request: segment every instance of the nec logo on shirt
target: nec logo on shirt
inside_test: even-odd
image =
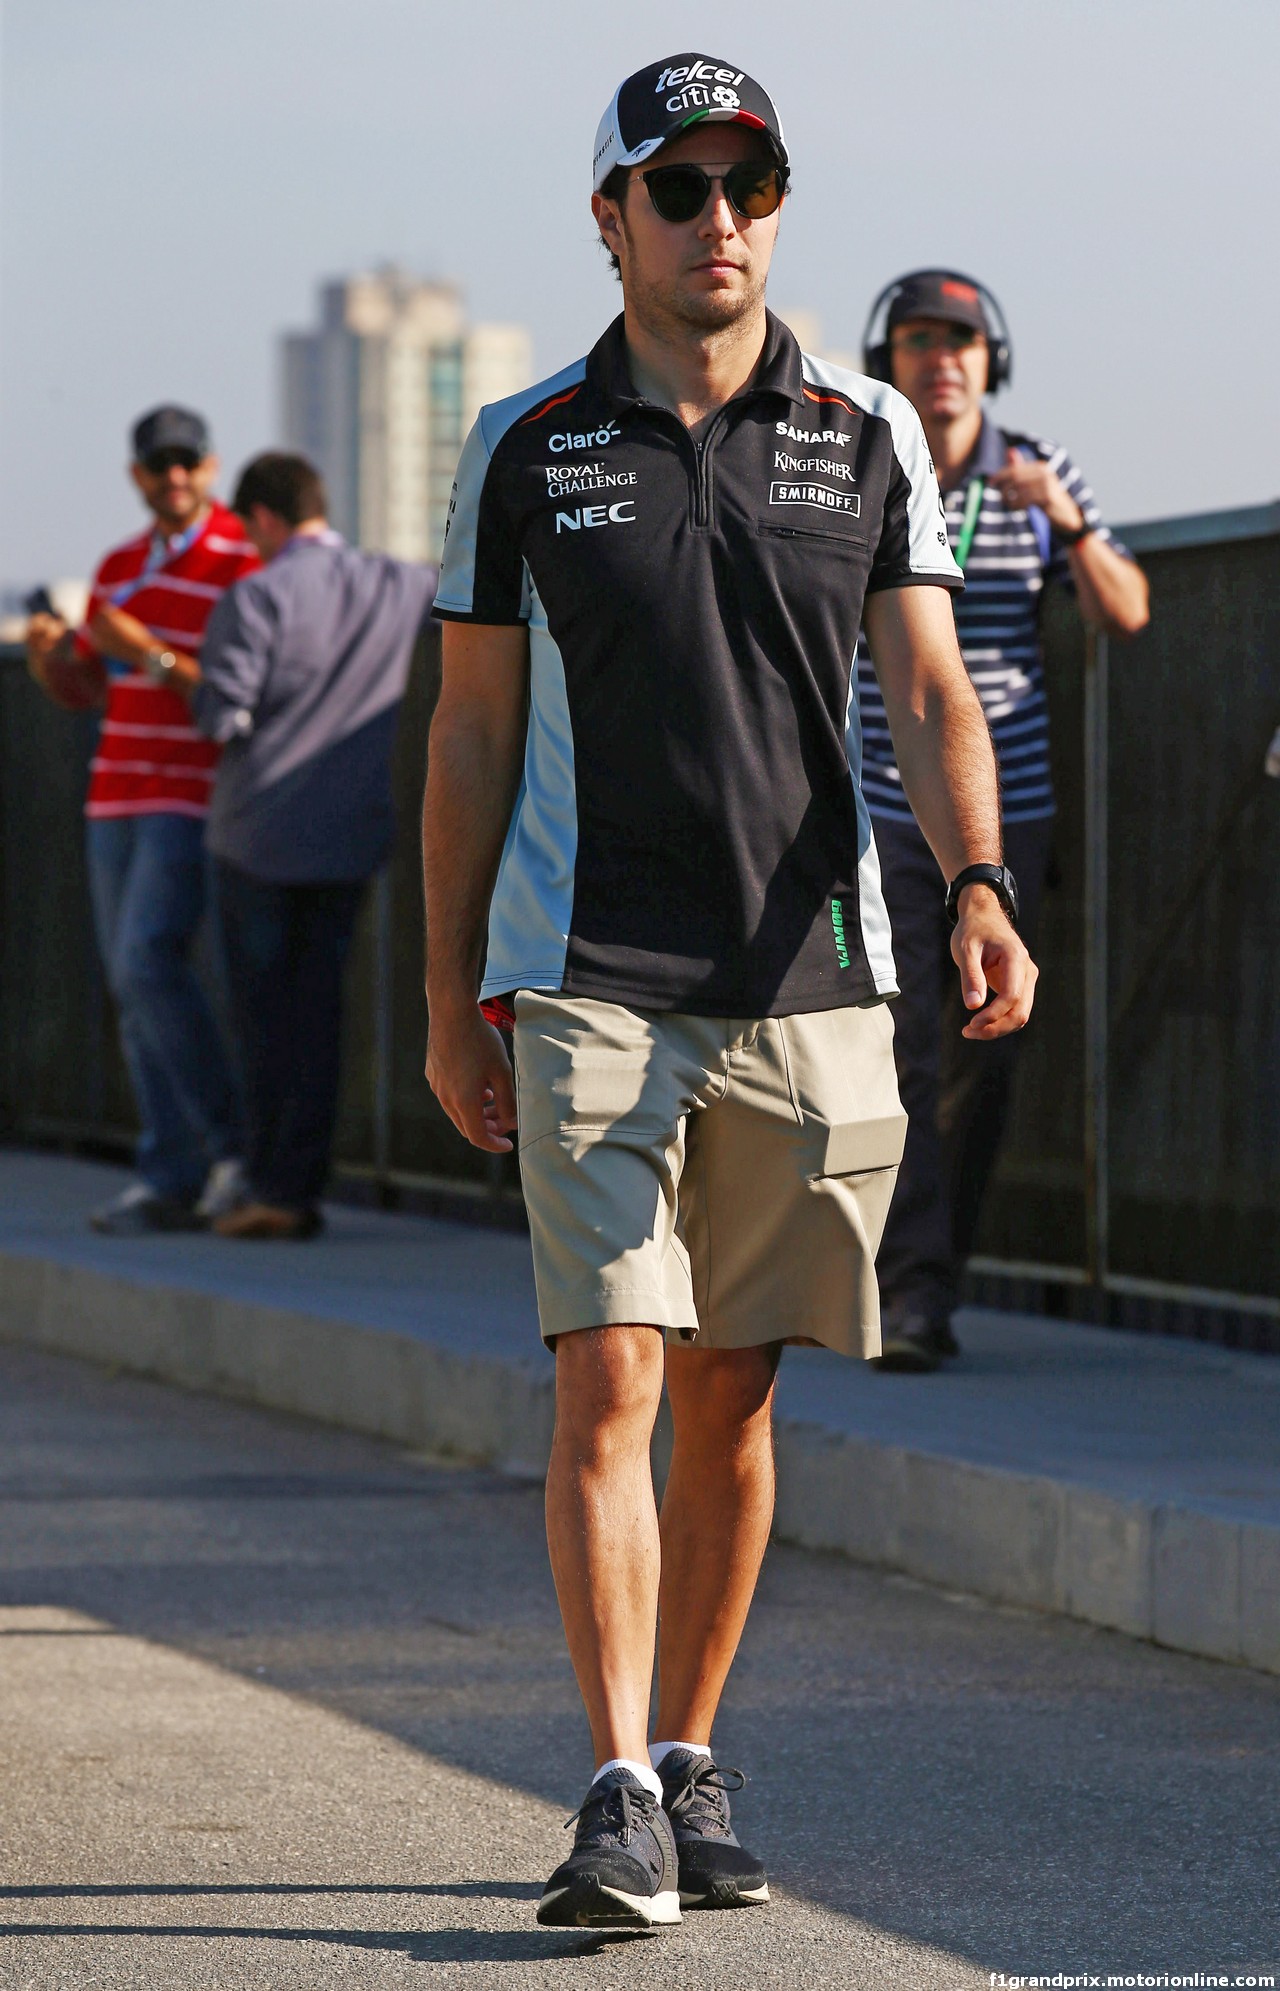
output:
[[[571,512],[556,511],[555,530],[558,536],[563,530],[577,531],[583,528],[593,528],[611,524],[635,522],[635,500],[624,500],[608,505],[595,505],[580,507]]]

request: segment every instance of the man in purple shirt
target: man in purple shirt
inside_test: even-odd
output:
[[[216,874],[216,913],[225,955],[246,1109],[246,1198],[213,1226],[223,1236],[279,1239],[311,1236],[322,1226],[318,1203],[328,1167],[338,1096],[343,972],[366,881],[387,859],[394,829],[389,762],[411,655],[435,592],[436,570],[351,548],[327,524],[324,486],[314,467],[300,456],[271,451],[251,461],[241,474],[232,505],[266,565],[219,601],[208,624],[193,712],[199,730],[224,745],[206,835]]]

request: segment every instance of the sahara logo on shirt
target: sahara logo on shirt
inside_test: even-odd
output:
[[[802,429],[779,419],[775,424],[775,433],[798,442],[814,445],[835,445],[843,448],[848,447],[851,438],[848,433],[829,429],[817,430]]]

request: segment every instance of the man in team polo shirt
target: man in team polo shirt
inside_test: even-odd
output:
[[[711,1757],[712,1723],[753,1592],[773,1509],[770,1403],[783,1343],[814,1342],[863,1358],[880,1348],[873,1258],[903,1143],[888,1000],[898,983],[864,799],[851,665],[864,612],[908,788],[957,913],[956,956],[975,1037],[1020,1029],[1030,1011],[1035,971],[1004,909],[995,771],[987,728],[956,646],[950,591],[960,586],[918,417],[894,390],[806,356],[763,301],[789,166],[770,96],[733,62],[685,53],[632,75],[615,93],[596,136],[592,212],[621,278],[624,310],[585,359],[480,415],[460,462],[436,611],[444,620],[443,686],[431,734],[424,821],[431,1085],[454,1122],[478,1148],[503,1153],[517,1119],[543,1337],[556,1353],[557,1421],[547,1485],[548,1541],[568,1645],[590,1722],[596,1766],[569,1857],[551,1875],[537,1913],[548,1924],[647,1927],[679,1920],[680,1904],[735,1908],[768,1900],[765,1867],[733,1835],[728,1796],[743,1780]],[[665,1374],[675,1433],[671,1468],[659,1517],[648,1451]],[[476,1009],[476,993],[513,1011],[515,1088],[500,1034]],[[655,1625],[660,1693],[649,1743]]]
[[[73,634],[52,617],[34,617],[28,643],[32,673],[52,697],[72,707],[99,699],[106,706],[86,800],[88,870],[98,943],[119,1014],[122,1042],[141,1124],[136,1181],[91,1217],[95,1229],[118,1234],[193,1227],[216,1215],[240,1195],[239,1140],[233,1085],[219,1035],[189,957],[205,903],[204,828],[219,750],[193,727],[187,701],[198,678],[198,657],[207,617],[223,592],[259,564],[239,519],[211,496],[218,467],[202,417],[167,405],[140,419],[133,432],[132,479],[152,517],[151,527],[106,555],[95,576],[84,626]]]
[[[961,651],[990,724],[1000,776],[1004,857],[1020,883],[1019,928],[1033,947],[1055,816],[1039,623],[1044,587],[1055,578],[1071,584],[1085,620],[1116,635],[1134,634],[1147,620],[1146,579],[1108,531],[1082,472],[1058,444],[997,425],[982,404],[1011,377],[1012,350],[999,304],[985,287],[950,269],[925,269],[899,278],[882,292],[868,321],[866,371],[895,385],[917,408],[941,483],[949,540],[966,582],[955,608]],[[1007,1118],[1017,1038],[976,1044],[963,1033],[964,1014],[949,972],[950,927],[933,887],[933,853],[901,779],[885,705],[865,640],[858,665],[864,792],[874,824],[902,991],[895,1009],[895,1054],[909,1124],[905,1153],[878,1260],[884,1310],[880,1368],[927,1374],[959,1350],[950,1319]]]

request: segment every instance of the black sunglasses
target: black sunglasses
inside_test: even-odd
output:
[[[180,467],[190,472],[195,470],[203,459],[199,451],[189,447],[171,446],[149,452],[142,460],[142,467],[151,475],[162,475],[172,467]]]
[[[687,223],[702,214],[715,184],[719,181],[733,210],[744,219],[762,219],[776,212],[787,190],[788,176],[782,169],[750,160],[732,165],[724,174],[710,174],[691,162],[653,168],[638,175],[645,182],[652,205],[661,218],[670,223]]]

